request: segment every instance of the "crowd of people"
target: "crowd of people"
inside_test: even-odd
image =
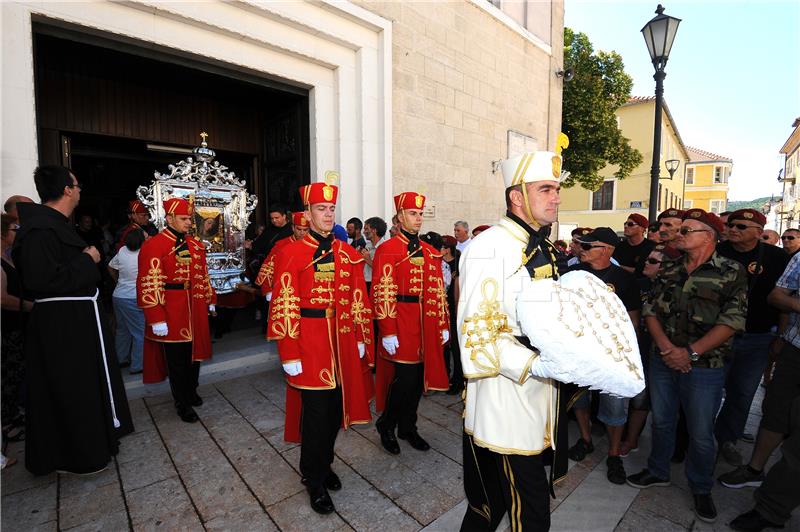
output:
[[[422,230],[425,196],[411,191],[395,196],[393,219],[350,217],[343,226],[335,223],[339,188],[323,181],[299,188],[303,211],[291,212],[283,205],[268,206],[269,223],[245,242],[249,264],[236,293],[217,296],[210,283],[203,243],[192,236],[191,204],[175,197],[164,202],[164,229],[158,232],[142,202],[129,202],[129,223],[112,237],[85,215],[74,216],[82,185],[71,171],[57,166],[40,166],[33,175],[40,203],[18,195],[7,200],[2,217],[2,442],[26,440],[26,468],[36,475],[55,471],[84,474],[103,470],[118,449],[120,437],[133,432],[120,367],[152,384],[168,378],[178,417],[189,424],[198,421],[200,362],[211,358],[213,337],[229,331],[235,310],[255,304],[262,319],[262,334],[276,344],[287,383],[285,439],[301,445],[300,471],[313,510],[325,514],[336,510],[328,491],[342,489],[341,480],[331,468],[338,429],[372,421],[369,404],[374,398],[381,446],[392,455],[402,453],[398,438],[422,453],[431,447],[417,428],[417,409],[423,393],[464,394],[464,481],[468,504],[462,530],[493,530],[506,512],[519,529],[549,528],[548,494],[565,471],[566,457],[579,462],[595,451],[593,437],[608,437],[607,479],[643,489],[670,484],[670,462],[684,462],[697,518],[712,523],[718,515],[711,495],[718,458],[734,468],[717,479],[725,488],[757,487],[755,508],[730,523],[738,531],[785,524],[800,498],[792,479],[798,472],[800,429],[800,229],[787,229],[778,239],[761,213],[751,208],[717,215],[698,209],[667,209],[653,222],[632,212],[621,229],[577,227],[569,243],[548,240],[558,212],[560,153],[538,152],[502,162],[507,212],[496,224],[471,228],[465,220],[454,222],[452,236]],[[522,280],[556,279],[571,271],[589,272],[618,297],[633,324],[646,377],[644,391],[626,399],[558,383],[537,360],[538,350],[520,330],[517,303]],[[622,459],[635,451],[650,416],[653,442],[645,470],[629,475]],[[745,433],[751,405],[761,382],[767,387],[758,434]],[[570,404],[580,437],[571,447],[560,422]],[[735,445],[742,440],[754,442],[753,454],[746,462]],[[783,459],[766,472],[767,458],[783,443]],[[113,312],[103,310],[103,291],[108,291]]]

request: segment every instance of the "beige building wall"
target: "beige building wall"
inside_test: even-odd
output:
[[[613,199],[610,210],[593,210],[592,205],[592,192],[578,185],[568,189],[562,189],[562,201],[559,212],[559,238],[569,238],[569,232],[576,227],[610,227],[621,234],[625,221],[631,213],[639,213],[647,217],[649,207],[650,173],[653,152],[654,98],[632,98],[630,102],[618,109],[617,114],[619,126],[623,135],[630,140],[630,145],[642,153],[642,163],[634,169],[630,176],[620,181],[612,176],[619,167],[610,164],[599,172],[614,184]],[[688,156],[666,105],[662,114],[661,164],[661,177],[669,176],[664,164],[665,160],[676,159],[681,162],[672,179],[660,179],[661,191],[657,208],[658,212],[670,207],[682,207],[684,195],[684,169]],[[569,171],[568,160],[565,169]]]
[[[392,21],[393,99],[393,188],[395,193],[412,190],[425,194],[436,215],[427,218],[423,228],[452,235],[453,221],[466,220],[471,228],[484,223],[493,224],[505,212],[502,175],[499,170],[493,173],[493,161],[508,158],[509,129],[531,138],[539,150],[552,149],[561,125],[562,79],[555,76],[563,57],[563,1],[527,2],[528,24],[541,38],[526,30],[518,21],[485,0],[453,2],[357,2],[360,6]]]

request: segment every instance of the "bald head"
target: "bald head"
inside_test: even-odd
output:
[[[17,209],[17,203],[35,203],[31,198],[21,195],[14,195],[9,197],[4,204],[4,212],[17,218],[18,218]]]

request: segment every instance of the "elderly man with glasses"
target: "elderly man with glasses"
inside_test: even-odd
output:
[[[742,209],[731,213],[728,219],[728,240],[717,245],[717,253],[741,264],[746,272],[748,283],[748,308],[745,331],[734,336],[732,355],[724,361],[726,370],[725,401],[716,423],[715,431],[722,458],[731,465],[738,466],[742,464],[742,456],[736,447],[736,442],[742,438],[753,398],[767,366],[770,353],[774,356],[780,351],[781,343],[775,332],[785,328],[786,315],[782,316],[778,310],[767,302],[767,297],[786,268],[789,258],[785,252],[761,239],[766,218],[761,212],[753,209]]]
[[[622,300],[634,326],[638,326],[640,320],[641,300],[638,284],[633,274],[611,263],[611,257],[621,240],[612,229],[607,227],[600,227],[588,234],[579,238],[581,264],[575,270],[588,271],[600,279]],[[627,417],[628,399],[600,394],[598,419],[605,424],[608,435],[609,445],[607,461],[607,479],[614,484],[625,484],[626,475],[621,456],[621,441]],[[576,461],[581,461],[594,450],[591,438],[589,403],[589,393],[587,389],[574,404],[574,411],[581,435],[576,444],[569,449],[569,457]],[[648,226],[645,219],[644,227]]]
[[[670,485],[670,460],[675,444],[675,429],[679,405],[684,405],[690,439],[686,473],[694,499],[695,515],[705,522],[715,522],[717,513],[711,494],[715,459],[714,420],[720,405],[725,380],[724,359],[731,355],[734,334],[745,330],[747,303],[747,280],[744,269],[739,263],[721,256],[714,250],[723,227],[718,217],[701,209],[691,209],[685,212],[675,245],[685,253],[683,258],[662,266],[661,274],[655,279],[653,291],[642,312],[654,343],[649,362],[649,381],[653,421],[652,448],[646,469],[627,478],[629,485],[640,489]]]
[[[791,228],[785,230],[781,238],[783,248],[790,258],[800,249],[800,229]]]

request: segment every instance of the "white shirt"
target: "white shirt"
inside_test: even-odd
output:
[[[378,242],[376,245],[373,245],[371,240],[366,239],[366,249],[369,251],[370,259],[374,259],[374,255],[377,247],[384,242],[388,240],[388,235],[384,235]],[[372,279],[372,267],[365,262],[364,267],[364,276],[366,282],[371,283]]]
[[[138,258],[139,250],[131,251],[123,245],[115,256],[110,261],[109,266],[119,272],[119,276],[118,281],[113,293],[113,297],[124,299],[136,299],[136,283],[138,272]]]
[[[469,245],[473,239],[469,238],[468,239],[462,242],[457,242],[456,247],[456,249],[460,251],[463,255],[463,253]]]

